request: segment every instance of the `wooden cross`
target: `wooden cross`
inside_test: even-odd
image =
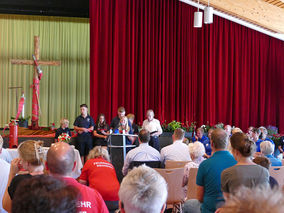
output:
[[[39,117],[39,80],[40,82],[38,70],[34,60],[33,60],[32,60],[11,59],[11,64],[26,65],[32,65],[34,66],[33,85],[33,89],[32,108],[32,129],[39,129],[38,123]],[[62,63],[59,61],[41,61],[39,60],[40,56],[39,43],[39,36],[34,36],[34,55],[37,61],[38,65],[43,65],[58,66]]]

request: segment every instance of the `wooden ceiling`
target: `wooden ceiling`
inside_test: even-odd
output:
[[[215,9],[219,11],[249,22],[276,33],[284,34],[284,0],[210,0],[210,5]],[[208,0],[200,0],[200,4],[206,5],[208,4]],[[192,1],[197,2],[197,0]]]

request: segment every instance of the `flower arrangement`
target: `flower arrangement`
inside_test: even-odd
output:
[[[71,139],[71,137],[66,133],[62,133],[58,138],[58,142],[64,142],[69,143]]]
[[[174,129],[180,128],[187,132],[191,132],[195,130],[196,126],[196,122],[191,122],[189,126],[189,122],[187,120],[185,123],[177,121],[174,120],[169,123],[166,122],[166,119],[161,125],[163,132],[172,132],[176,130]]]

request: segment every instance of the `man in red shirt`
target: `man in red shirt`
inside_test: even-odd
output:
[[[46,165],[47,169],[51,175],[63,180],[67,185],[71,185],[77,188],[81,192],[80,197],[77,203],[77,212],[96,213],[107,213],[109,212],[101,196],[97,191],[79,183],[74,179],[70,177],[70,175],[76,164],[75,159],[75,154],[73,148],[69,144],[62,142],[58,142],[51,146],[47,154],[47,161]]]

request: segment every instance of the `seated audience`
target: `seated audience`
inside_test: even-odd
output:
[[[205,149],[202,143],[197,141],[198,142],[192,143],[191,143],[188,145],[189,151],[192,161],[191,161],[185,165],[184,169],[183,186],[187,185],[188,182],[189,172],[191,168],[198,168],[201,162],[206,159],[202,156],[205,154]]]
[[[129,165],[130,167],[131,162],[136,161],[160,161],[160,154],[157,150],[150,146],[149,145],[150,137],[150,133],[146,130],[142,129],[139,133],[138,138],[140,146],[134,149],[133,149],[127,153],[126,157],[122,171],[123,175],[126,175],[128,171]]]
[[[146,114],[147,118],[147,119],[143,121],[142,128],[150,132],[150,136],[151,136],[150,140],[149,145],[156,149],[158,151],[160,151],[160,146],[158,137],[163,133],[161,132],[163,132],[161,127],[160,122],[159,120],[154,118],[154,112],[152,109],[148,109]]]
[[[200,127],[199,129],[198,127],[195,137],[192,138],[192,142],[199,141],[204,145],[206,153],[205,157],[207,158],[211,156],[211,152],[212,150],[210,145],[210,141],[209,138],[204,135],[204,129]]]
[[[2,206],[2,201],[4,194],[8,181],[10,168],[10,164],[4,160],[0,158],[0,187],[1,185],[0,190],[0,213],[4,213],[5,212]],[[0,137],[0,153],[2,152],[3,142],[3,140],[1,136]]]
[[[65,119],[67,118],[62,118],[60,121],[60,128],[57,129],[55,135],[55,142],[58,142],[58,138],[61,134],[66,133],[71,137],[72,136],[71,133],[70,129],[68,128],[69,124],[69,120]]]
[[[77,208],[78,212],[94,213],[99,212],[103,213],[103,212],[107,213],[109,212],[106,206],[104,201],[101,196],[96,190],[82,184],[78,183],[75,179],[71,178],[71,174],[76,165],[74,149],[68,144],[63,142],[58,142],[51,146],[47,153],[47,157],[46,168],[51,175],[60,179],[67,185],[73,186],[79,190],[80,194],[79,200],[77,202]]]
[[[9,177],[5,193],[3,199],[3,207],[7,212],[11,211],[11,201],[13,200],[14,194],[20,183],[25,179],[29,179],[36,175],[42,175],[44,170],[43,159],[43,152],[41,148],[42,142],[39,142],[31,140],[28,140],[23,142],[19,145],[18,150],[19,157],[12,160],[11,164]],[[26,171],[25,174],[18,174],[23,169]]]
[[[0,159],[1,159],[7,162],[7,163],[11,163],[12,159],[12,158],[8,151],[4,148],[3,149],[4,142],[2,137],[0,134],[0,142],[1,146],[0,153]]]
[[[109,154],[107,150],[99,146],[90,151],[80,177],[79,182],[92,188],[97,190],[102,196],[110,212],[118,209],[118,200],[119,200],[118,196],[119,184],[114,167],[110,162]]]
[[[134,134],[138,135],[139,131],[138,126],[134,123],[135,115],[133,114],[128,114],[127,117],[129,122],[131,123],[132,129],[133,134]]]
[[[262,157],[257,157],[253,159],[253,162],[265,168],[269,171],[271,164],[271,163],[267,157],[266,157],[260,156]],[[271,176],[269,176],[269,183],[271,188],[278,187],[279,185],[276,179]]]
[[[242,133],[242,130],[240,128],[236,127],[235,126],[232,130],[232,134],[234,134],[238,132]]]
[[[214,213],[216,209],[224,202],[221,189],[221,175],[222,171],[236,164],[236,160],[234,158],[226,149],[228,142],[228,136],[226,132],[222,129],[217,129],[212,132],[210,144],[211,144],[213,155],[208,159],[202,162],[199,167],[196,179],[197,189],[197,200],[194,199],[186,201],[184,205],[184,212],[200,212],[204,213],[207,212]]]
[[[228,135],[230,137],[232,133],[232,126],[230,125],[226,125],[225,124],[224,129]]]
[[[94,127],[94,130],[93,134],[95,138],[94,139],[94,146],[107,146],[107,138],[109,134],[109,128],[107,124],[105,119],[105,115],[101,113],[101,114],[98,115],[97,120]]]
[[[183,141],[185,133],[183,129],[179,128],[177,128],[174,132],[172,136],[173,142],[173,144],[167,146],[161,149],[161,161],[163,165],[167,160],[176,161],[189,161],[191,160],[189,152],[187,145],[183,143]]]
[[[222,208],[218,209],[217,213],[270,213],[268,212],[275,213],[282,213],[284,208],[284,196],[282,191],[277,189],[263,188],[257,188],[259,187],[251,189],[249,188],[243,188],[238,191],[235,195],[230,197]]]
[[[211,139],[211,135],[215,128],[210,128],[208,131],[208,136],[210,142]]]
[[[284,137],[283,135],[280,139],[279,143],[278,148],[281,154],[283,155],[284,145]],[[282,157],[283,157],[283,156],[282,155]]]
[[[251,137],[253,142],[255,143],[256,147],[256,152],[260,153],[260,144],[262,141],[259,137],[261,133],[261,131],[257,128],[253,128],[252,131],[252,135]]]
[[[244,133],[234,133],[230,139],[232,150],[233,157],[237,160],[237,164],[231,167],[224,170],[221,175],[221,183],[222,189],[225,199],[228,198],[229,194],[233,194],[242,186],[253,188],[257,186],[262,186],[260,185],[268,186],[269,182],[269,172],[264,168],[256,164],[252,160],[252,156],[255,151],[255,146],[254,142],[250,140]]]
[[[254,128],[255,127],[252,126],[248,127],[246,135],[247,135],[250,140],[254,140],[252,138],[252,132]]]
[[[17,212],[26,213],[38,212],[53,213],[76,213],[77,211],[76,204],[78,196],[78,190],[75,188],[70,186],[66,186],[63,182],[55,178],[48,176],[42,176],[38,177],[34,177],[28,180],[22,181],[17,190],[14,197],[12,204],[12,213],[19,213]]]
[[[276,158],[272,155],[274,152],[274,145],[269,141],[263,141],[262,143],[261,141],[260,148],[261,152],[264,156],[268,158],[271,163],[271,166],[282,166],[282,162],[278,159]]]
[[[144,165],[142,165],[130,171],[127,175],[123,180],[119,191],[120,205],[120,212],[125,213],[160,213],[164,212],[166,206],[167,194],[167,186],[166,182],[162,176],[157,172],[155,170]]]
[[[266,128],[262,126],[260,127],[259,128],[261,132],[260,137],[261,140],[265,141],[269,141],[270,142],[275,146],[274,142],[273,141],[273,140],[268,137],[266,136],[268,136],[268,132]]]

